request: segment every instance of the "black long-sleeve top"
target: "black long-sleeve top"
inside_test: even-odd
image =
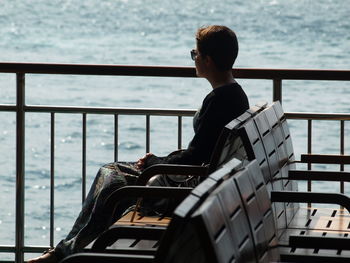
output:
[[[164,158],[160,158],[155,156],[146,162],[146,166],[147,166],[157,163],[180,164],[198,164],[209,163],[211,155],[213,151],[218,138],[225,125],[242,114],[249,108],[249,104],[247,96],[239,84],[234,83],[213,89],[204,99],[201,108],[194,118],[194,136],[187,149],[178,153],[170,155]]]

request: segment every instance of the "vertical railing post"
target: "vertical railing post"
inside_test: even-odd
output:
[[[307,143],[307,153],[310,154],[312,153],[312,121],[310,118],[308,121],[308,126]],[[311,180],[308,180],[307,183],[307,191],[311,192],[312,190],[312,184]],[[308,163],[307,168],[309,170],[311,170],[312,166],[311,163]],[[308,203],[308,207],[310,208],[311,207],[311,203]]]
[[[51,114],[51,152],[50,157],[51,155],[50,166],[50,247],[54,247],[54,199],[55,179],[54,181],[55,175],[55,114],[53,111]]]
[[[16,230],[16,239],[15,259],[16,263],[24,263],[24,255],[23,251],[24,245],[24,205],[25,195],[24,191],[25,163],[25,74],[21,73],[17,73],[16,76],[16,143]]]
[[[178,116],[178,149],[181,149],[182,147],[182,116]]]
[[[282,80],[280,79],[273,79],[273,101],[280,101],[281,105],[282,103]]]
[[[119,134],[118,130],[119,124],[119,116],[120,115],[116,114],[114,116],[114,161],[117,162],[118,160],[119,145],[118,147],[119,140]]]
[[[312,121],[310,118],[308,121],[308,127],[307,144],[307,153],[310,154],[312,153]],[[307,191],[311,192],[312,191],[312,187],[311,180],[308,180]],[[311,163],[308,163],[308,170],[311,170],[312,166],[311,167]]]
[[[341,120],[340,123],[340,154],[343,155],[344,155],[345,151],[344,149],[345,147],[345,139],[344,124],[345,124],[344,120]],[[342,180],[340,183],[340,192],[343,193],[344,193],[344,183]],[[340,167],[340,171],[344,171],[344,164],[341,164]]]
[[[83,113],[82,118],[82,203],[84,203],[86,196],[86,139],[87,135],[86,132],[86,128],[87,114],[85,113]]]
[[[146,115],[146,153],[150,152],[150,115]]]

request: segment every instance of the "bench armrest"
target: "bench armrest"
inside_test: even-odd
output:
[[[333,193],[325,193],[305,192],[283,191],[271,191],[271,202],[287,202],[306,203],[310,203],[333,204],[337,204],[342,206],[346,208],[350,213],[350,198],[343,194]]]
[[[300,162],[305,163],[312,163],[331,164],[350,164],[350,155],[339,155],[333,154],[335,155],[317,154],[301,154],[301,157]]]
[[[342,182],[340,181],[350,182],[350,172],[336,171],[325,171],[305,170],[289,170],[288,173],[288,179],[293,180],[303,180],[324,181],[333,181]]]
[[[184,175],[188,175],[201,176],[205,177],[208,176],[208,166],[190,165],[168,164],[156,164],[158,165],[153,165],[145,169],[138,178],[137,183],[137,185],[146,185],[150,178],[158,174]]]
[[[138,255],[126,254],[94,253],[90,253],[84,252],[82,253],[77,253],[69,256],[64,259],[61,263],[82,263],[80,262],[89,263],[94,263],[98,262],[109,263],[116,263],[114,262],[123,263],[144,263],[153,262],[154,258],[154,256],[146,255]]]
[[[301,236],[291,235],[289,238],[289,246],[293,247],[302,248],[309,248],[330,249],[349,250],[350,248],[350,239],[345,237],[335,237],[323,236],[325,237],[317,236]]]

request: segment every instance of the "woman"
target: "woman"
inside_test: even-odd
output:
[[[196,36],[196,49],[191,51],[191,56],[195,63],[197,76],[205,78],[209,81],[213,90],[205,97],[201,108],[194,117],[194,136],[186,150],[174,152],[165,157],[157,157],[151,153],[147,154],[136,163],[114,163],[103,166],[99,171],[91,188],[82,210],[73,227],[72,231],[53,249],[49,250],[39,257],[28,261],[30,263],[46,263],[57,262],[70,254],[78,252],[91,242],[102,232],[109,227],[111,215],[102,210],[103,201],[113,191],[123,186],[134,184],[141,171],[151,165],[159,163],[176,164],[199,164],[208,163],[216,142],[224,126],[249,108],[248,99],[242,88],[234,79],[232,73],[232,68],[238,53],[238,42],[235,33],[225,26],[214,25],[198,29]],[[181,186],[186,185],[194,186],[199,182],[194,179],[180,182],[171,177],[163,175],[157,177],[152,183],[152,185],[168,186],[173,185]],[[125,210],[131,205],[126,201],[119,209],[115,218],[120,217]]]

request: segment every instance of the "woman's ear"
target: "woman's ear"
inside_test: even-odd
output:
[[[211,59],[210,56],[206,55],[207,56],[202,56],[203,61],[207,64],[208,62],[209,64],[209,59]]]
[[[207,56],[204,58],[206,59],[205,62],[207,67],[212,68],[216,68],[216,65],[213,59],[211,58],[213,57]]]

